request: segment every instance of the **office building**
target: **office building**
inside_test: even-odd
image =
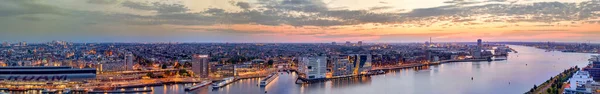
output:
[[[357,45],[360,46],[362,46],[363,42],[362,41],[358,41]]]
[[[340,77],[352,75],[353,73],[352,68],[353,70],[354,64],[350,63],[348,56],[344,55],[340,56],[332,56],[331,59],[333,64],[332,75],[334,77]]]
[[[209,72],[209,59],[210,59],[208,55],[199,55],[195,54],[197,55],[193,55],[192,60],[192,70],[194,73],[196,75],[202,78],[208,78]]]
[[[327,57],[325,56],[308,56],[304,57],[301,57],[299,60],[298,71],[302,74],[304,74],[307,79],[317,79],[326,78],[327,68]]]
[[[132,70],[133,70],[133,66],[135,65],[134,61],[134,57],[132,53],[126,53],[125,56],[125,70],[129,71]]]
[[[14,81],[18,82],[31,81],[66,81],[71,80],[69,81],[78,80],[92,79],[96,78],[96,69],[92,68],[81,68],[83,69],[69,67],[65,66],[6,66],[4,67],[0,67],[0,77],[0,81]],[[15,83],[18,84],[20,83]]]
[[[600,55],[592,55],[590,59],[589,58],[590,64],[590,65],[582,69],[585,71],[588,71],[590,75],[591,76],[596,80],[600,80],[599,77],[600,79]]]
[[[371,70],[372,58],[372,56],[368,54],[352,54],[354,55],[349,55],[349,59],[351,64],[355,65],[354,66],[353,70],[352,70],[354,75],[357,75],[366,73]]]
[[[472,53],[473,58],[482,58],[482,52],[481,54],[482,48],[482,41],[483,40],[479,39],[477,41],[477,46],[473,52]]]
[[[347,46],[351,46],[351,42],[350,41],[346,41],[345,45]]]
[[[3,42],[2,45],[2,46],[7,47],[11,45],[7,42]]]
[[[330,44],[335,45],[336,45],[336,42],[333,42]]]
[[[587,71],[578,71],[568,80],[569,82],[569,86],[567,86],[564,90],[564,94],[593,94],[593,91],[590,85],[591,84],[597,84],[592,78]]]

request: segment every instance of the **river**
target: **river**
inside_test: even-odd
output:
[[[587,65],[587,59],[593,54],[581,53],[544,52],[544,50],[531,47],[519,46],[509,46],[520,53],[511,53],[506,61],[478,62],[459,62],[430,66],[395,70],[386,72],[386,74],[354,79],[338,79],[325,82],[306,85],[294,84],[297,75],[284,73],[279,77],[267,86],[263,88],[257,86],[259,79],[249,79],[241,80],[219,89],[213,89],[210,87],[205,87],[189,92],[184,92],[184,85],[167,85],[151,87],[146,87],[154,90],[153,93],[164,94],[264,94],[266,90],[268,94],[521,94],[527,91],[536,84],[540,84],[563,71],[563,70],[577,65],[581,67]]]

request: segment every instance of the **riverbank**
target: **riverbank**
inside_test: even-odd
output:
[[[572,75],[578,71],[579,71],[579,69],[576,65],[575,67],[573,67],[563,71],[563,72],[551,78],[538,86],[534,85],[534,87],[527,92],[524,93],[527,94],[541,94],[539,93],[546,94],[546,93],[553,94],[557,94],[562,93],[562,89],[563,83],[567,81]]]
[[[366,74],[354,75],[339,77],[328,78],[314,79],[297,78],[297,80],[295,81],[297,84],[301,84],[308,83],[308,84],[313,83],[322,82],[330,80],[340,79],[355,78],[369,77],[373,75],[376,75],[385,74],[384,70],[385,71],[400,69],[412,68],[417,67],[429,66],[434,65],[438,65],[446,63],[459,62],[472,62],[487,61],[491,62],[492,61],[498,61],[505,60],[507,59],[502,59],[496,58],[498,59],[472,59],[452,60],[444,60],[432,63],[420,64],[415,64],[405,65],[395,66],[391,67],[374,69],[370,70],[370,73]],[[383,72],[378,72],[381,71]]]
[[[383,68],[372,69],[372,71],[384,70],[385,71],[389,70],[402,69],[417,67],[428,66],[433,65],[437,65],[446,63],[461,62],[472,62],[489,61],[498,61],[507,60],[505,59],[474,59],[464,59],[460,60],[443,60],[438,62],[423,64],[416,64],[402,65],[389,67]]]

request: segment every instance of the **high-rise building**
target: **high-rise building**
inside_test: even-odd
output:
[[[349,55],[349,57],[348,57],[350,61],[354,66],[353,70],[353,74],[356,75],[362,74],[366,73],[371,70],[372,58],[373,57],[369,54],[352,54],[354,55]]]
[[[193,55],[192,60],[192,70],[194,73],[196,75],[202,78],[208,78],[209,72],[209,59],[210,59],[208,55],[201,55],[195,54],[197,55]]]
[[[357,45],[360,46],[362,46],[363,42],[362,41],[358,41]]]
[[[11,45],[7,42],[3,42],[2,45],[3,46],[8,47],[6,46],[10,46]]]
[[[340,56],[332,56],[331,59],[333,64],[332,75],[332,76],[336,77],[352,75],[353,73],[354,64],[350,63],[348,56],[344,55]]]
[[[134,57],[132,53],[126,53],[125,56],[125,70],[129,70],[127,71],[132,70],[133,70],[134,62]]]
[[[305,57],[301,57],[299,60],[298,70],[300,73],[305,74],[307,79],[317,79],[326,78],[327,66],[327,57],[325,56],[309,56]]]
[[[350,41],[346,41],[345,45],[347,46],[351,46],[351,42]]]
[[[482,50],[482,41],[483,40],[479,39],[477,41],[477,46],[473,52],[473,54],[472,52],[473,58],[482,58],[481,52]]]
[[[336,45],[336,42],[333,42],[330,44],[335,45]]]
[[[481,50],[482,46],[482,40],[480,39],[477,40],[477,45],[480,50]]]

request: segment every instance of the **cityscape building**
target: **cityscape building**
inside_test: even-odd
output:
[[[351,54],[353,55],[349,55],[349,57],[350,63],[354,65],[353,70],[352,70],[354,75],[357,75],[367,73],[372,67],[371,68],[372,62],[372,56],[369,54]]]
[[[191,68],[195,75],[196,75],[202,78],[208,78],[209,76],[209,59],[210,59],[208,55],[204,55],[195,54],[192,58],[192,66]]]
[[[325,56],[304,56],[306,57],[301,57],[299,61],[298,70],[300,73],[305,74],[307,79],[321,79],[326,77],[327,69],[327,57]]]

